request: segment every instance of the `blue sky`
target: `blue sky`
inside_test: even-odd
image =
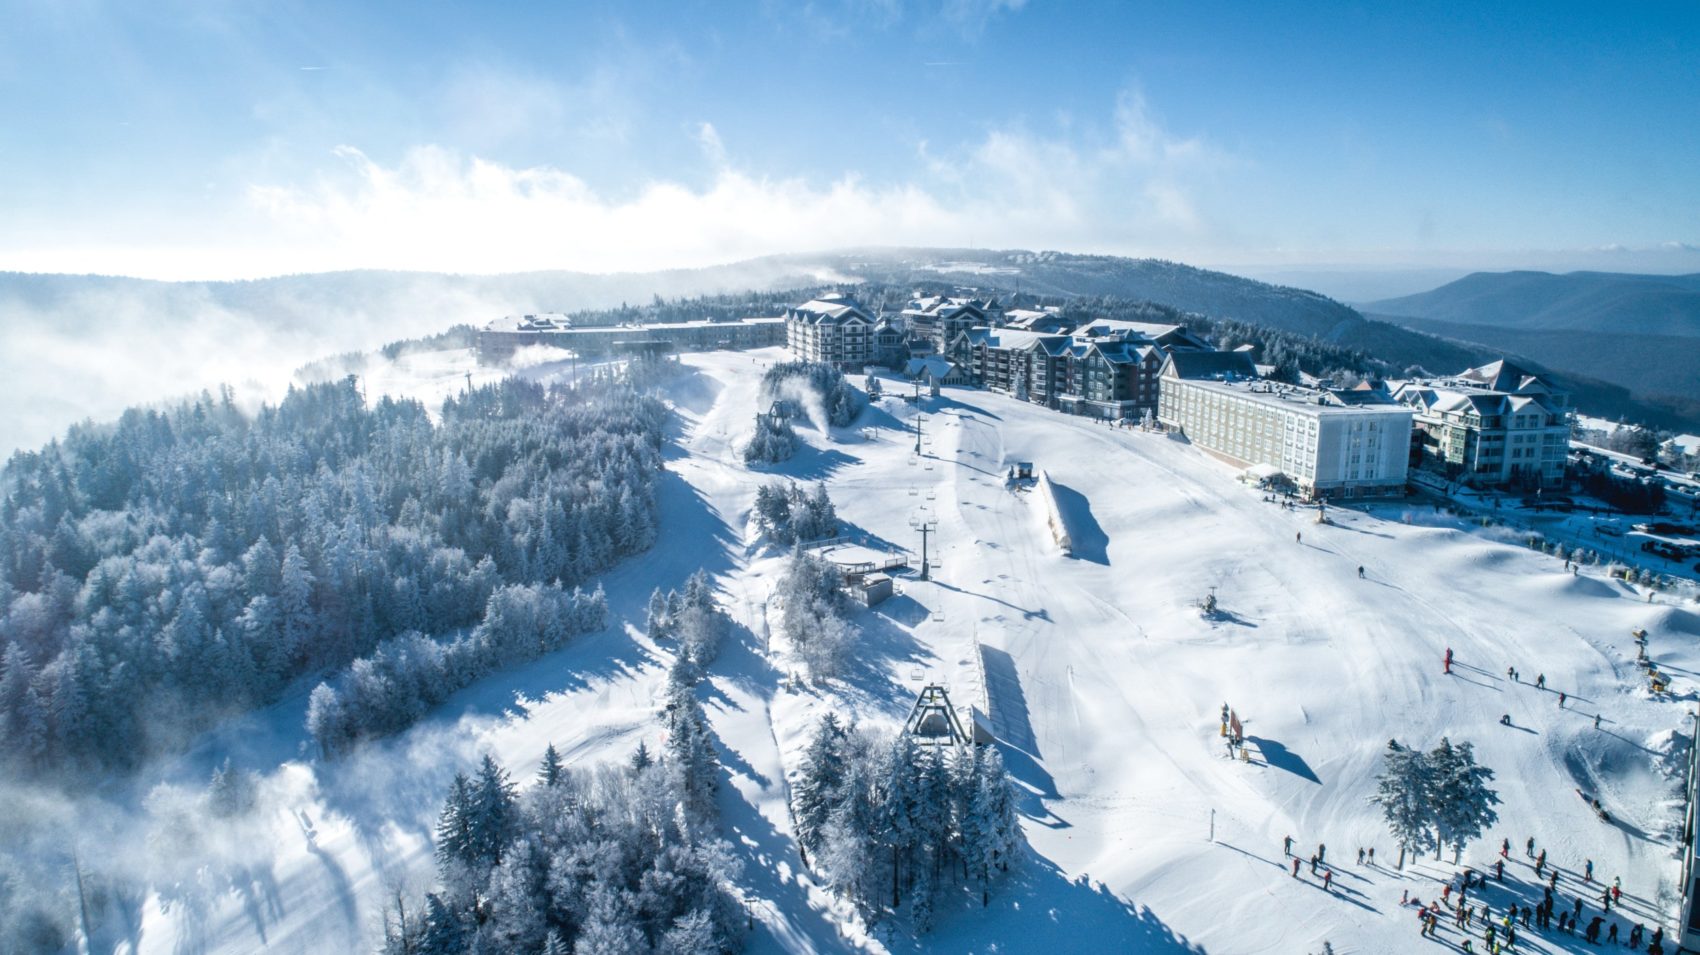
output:
[[[528,268],[633,269],[705,264],[757,254],[865,244],[1052,248],[1262,266],[1700,268],[1700,5],[1667,4],[1044,3],[989,0],[711,3],[405,4],[0,0],[0,269],[113,272],[173,278],[248,276],[358,266],[501,272]]]

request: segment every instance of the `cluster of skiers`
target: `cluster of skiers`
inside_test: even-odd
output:
[[[1311,855],[1308,861],[1310,874],[1314,876],[1320,873],[1322,877],[1322,886],[1325,891],[1332,890],[1333,870],[1326,865],[1326,844],[1319,843],[1316,852]],[[1290,835],[1283,838],[1283,855],[1291,859],[1291,876],[1298,879],[1303,860],[1293,852],[1294,839]],[[1361,865],[1366,863],[1366,849],[1361,847],[1358,850],[1358,863]],[[1367,848],[1367,863],[1374,866],[1374,848]]]
[[[1466,867],[1454,899],[1454,881],[1443,886],[1440,899],[1425,903],[1406,894],[1400,904],[1417,906],[1421,936],[1435,938],[1442,913],[1448,911],[1458,931],[1464,935],[1459,947],[1466,952],[1477,952],[1471,933],[1480,925],[1482,951],[1488,955],[1514,951],[1520,929],[1550,930],[1575,935],[1585,916],[1585,903],[1581,895],[1575,896],[1571,905],[1561,906],[1555,894],[1559,873],[1555,865],[1542,889],[1543,900],[1533,907],[1512,904],[1497,914],[1485,900],[1478,906],[1470,902],[1471,889],[1487,887],[1487,875]],[[1610,917],[1613,906],[1622,904],[1621,878],[1614,878],[1611,887],[1602,887],[1600,896],[1601,914],[1590,917],[1581,932],[1588,944],[1620,944],[1620,922]],[[1643,925],[1634,923],[1621,943],[1637,951],[1645,939],[1649,955],[1662,955],[1665,951],[1663,929],[1656,926],[1649,937]],[[1531,860],[1538,881],[1548,867],[1544,848],[1538,851],[1532,836],[1525,843],[1525,853]],[[1501,839],[1500,856],[1493,865],[1494,881],[1503,881],[1504,866],[1511,849],[1509,839]],[[1595,885],[1593,861],[1585,859],[1581,874],[1584,885]]]

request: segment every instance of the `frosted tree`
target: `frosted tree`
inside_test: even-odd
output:
[[[464,955],[467,949],[464,928],[459,918],[435,892],[426,895],[426,910],[423,929],[416,955]]]
[[[1006,871],[1014,860],[1023,840],[1013,794],[997,747],[986,747],[976,764],[975,787],[967,811],[971,821],[964,823],[964,853],[968,858],[970,871],[981,889],[983,906],[988,905],[990,885],[996,873]],[[970,831],[974,835],[971,843],[967,836]]]
[[[547,745],[546,750],[542,758],[537,778],[539,784],[546,786],[554,786],[559,784],[564,775],[564,766],[557,751],[552,742]]]
[[[776,595],[781,603],[780,627],[815,680],[823,680],[838,676],[846,667],[855,632],[843,615],[848,602],[839,588],[837,570],[832,565],[800,549],[793,554],[776,589]]]
[[[652,593],[647,606],[646,633],[650,639],[659,641],[671,636],[671,622],[666,597],[658,586]]]
[[[1499,819],[1494,806],[1500,803],[1499,796],[1487,785],[1494,777],[1493,771],[1475,762],[1472,745],[1467,742],[1454,746],[1444,737],[1440,744],[1428,754],[1427,761],[1433,782],[1433,807],[1437,855],[1441,845],[1450,843],[1454,850],[1454,864],[1459,861],[1463,849],[1468,842],[1479,837]]]
[[[891,904],[894,909],[900,905],[902,879],[907,871],[907,862],[920,838],[917,826],[921,793],[920,777],[917,766],[917,749],[913,739],[908,733],[898,733],[884,755],[884,766],[877,796],[879,807],[875,817],[875,837],[888,849],[891,884]]]
[[[542,948],[548,934],[547,903],[544,886],[548,862],[547,854],[528,838],[514,841],[505,858],[491,873],[488,886],[488,937],[500,951],[531,952]]]
[[[792,800],[797,840],[805,858],[819,848],[837,802],[844,777],[844,748],[845,732],[833,713],[827,712],[822,718],[808,744],[797,779],[792,787]]]
[[[575,955],[627,955],[645,950],[646,942],[636,923],[627,894],[621,890],[599,885],[590,891],[587,917],[576,940],[574,948]]]
[[[1402,869],[1407,852],[1414,855],[1437,845],[1433,827],[1434,817],[1433,812],[1435,779],[1427,757],[1422,752],[1402,746],[1395,740],[1390,740],[1384,758],[1382,771],[1377,778],[1377,791],[1369,800],[1381,806],[1390,832],[1400,849],[1397,867]]]
[[[710,913],[701,909],[695,909],[679,917],[663,935],[657,949],[658,955],[695,955],[718,952],[726,950],[726,944]]]
[[[631,771],[634,775],[642,773],[650,767],[654,762],[645,742],[640,740],[638,747],[633,752],[629,762]]]

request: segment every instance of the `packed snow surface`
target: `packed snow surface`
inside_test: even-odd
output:
[[[682,429],[662,484],[662,543],[604,578],[616,624],[534,664],[486,678],[406,734],[329,765],[303,755],[300,698],[211,735],[174,773],[197,779],[227,753],[269,775],[260,827],[179,882],[155,886],[117,949],[149,952],[372,951],[397,890],[414,905],[431,878],[430,832],[450,775],[489,751],[527,782],[550,741],[571,761],[624,758],[641,739],[657,742],[656,703],[672,651],[642,636],[646,596],[706,566],[741,629],[713,666],[704,699],[723,750],[722,826],[748,862],[744,890],[757,925],[751,951],[1138,952],[1302,953],[1427,951],[1403,894],[1431,900],[1458,867],[1429,857],[1394,870],[1397,853],[1368,798],[1388,739],[1428,749],[1445,736],[1474,744],[1502,799],[1500,824],[1463,859],[1485,869],[1505,836],[1514,844],[1504,881],[1480,893],[1496,910],[1541,899],[1522,846],[1531,835],[1563,871],[1562,901],[1576,896],[1584,858],[1605,881],[1620,875],[1629,918],[1672,925],[1677,870],[1673,845],[1700,619],[1590,568],[1575,577],[1556,560],[1414,504],[1357,509],[1290,510],[1235,481],[1239,471],[1176,439],[1067,416],[999,395],[955,387],[921,401],[927,447],[914,454],[913,406],[897,396],[876,400],[850,428],[801,433],[805,448],[774,472],[747,469],[737,451],[752,429],[760,370],[784,352],[691,354],[671,391]],[[1033,852],[981,909],[976,898],[941,905],[936,930],[916,940],[902,924],[865,927],[811,881],[788,834],[787,784],[813,723],[828,710],[873,727],[898,727],[922,684],[943,681],[959,709],[984,709],[1024,794],[1024,824]],[[900,577],[898,596],[856,616],[864,635],[849,679],[825,688],[787,679],[795,668],[763,614],[784,555],[755,538],[749,514],[757,485],[781,477],[826,483],[851,536],[873,552],[920,548],[910,520],[923,508],[936,520],[934,580]],[[1018,459],[1046,469],[1072,538],[1071,556],[1057,548],[1032,489],[1005,486],[1004,468]],[[1675,679],[1676,700],[1649,697],[1629,632],[1646,626],[1654,660]],[[1323,842],[1336,873],[1331,893],[1306,868],[1294,879],[1281,847],[1288,834],[1306,858]],[[1229,760],[1217,723],[1224,702],[1243,720],[1251,759]],[[1529,935],[1521,951],[1580,950],[1582,938]],[[418,391],[436,394],[468,369],[442,367]],[[1600,822],[1575,790],[1598,795],[1614,821]],[[1221,612],[1207,619],[1196,605],[1214,588]],[[1374,846],[1376,865],[1357,865],[1356,849]]]

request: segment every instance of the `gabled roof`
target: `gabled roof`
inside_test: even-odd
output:
[[[1504,359],[1475,368],[1468,369],[1459,375],[1460,379],[1476,383],[1490,390],[1508,393],[1546,393],[1551,391],[1539,377]]]
[[[873,320],[867,311],[854,299],[840,293],[831,293],[789,309],[787,316],[814,324],[842,324],[854,321],[869,323]]]
[[[1188,379],[1217,379],[1229,377],[1250,379],[1256,377],[1256,368],[1249,355],[1243,352],[1203,351],[1176,350],[1169,353],[1161,373],[1165,377]]]

